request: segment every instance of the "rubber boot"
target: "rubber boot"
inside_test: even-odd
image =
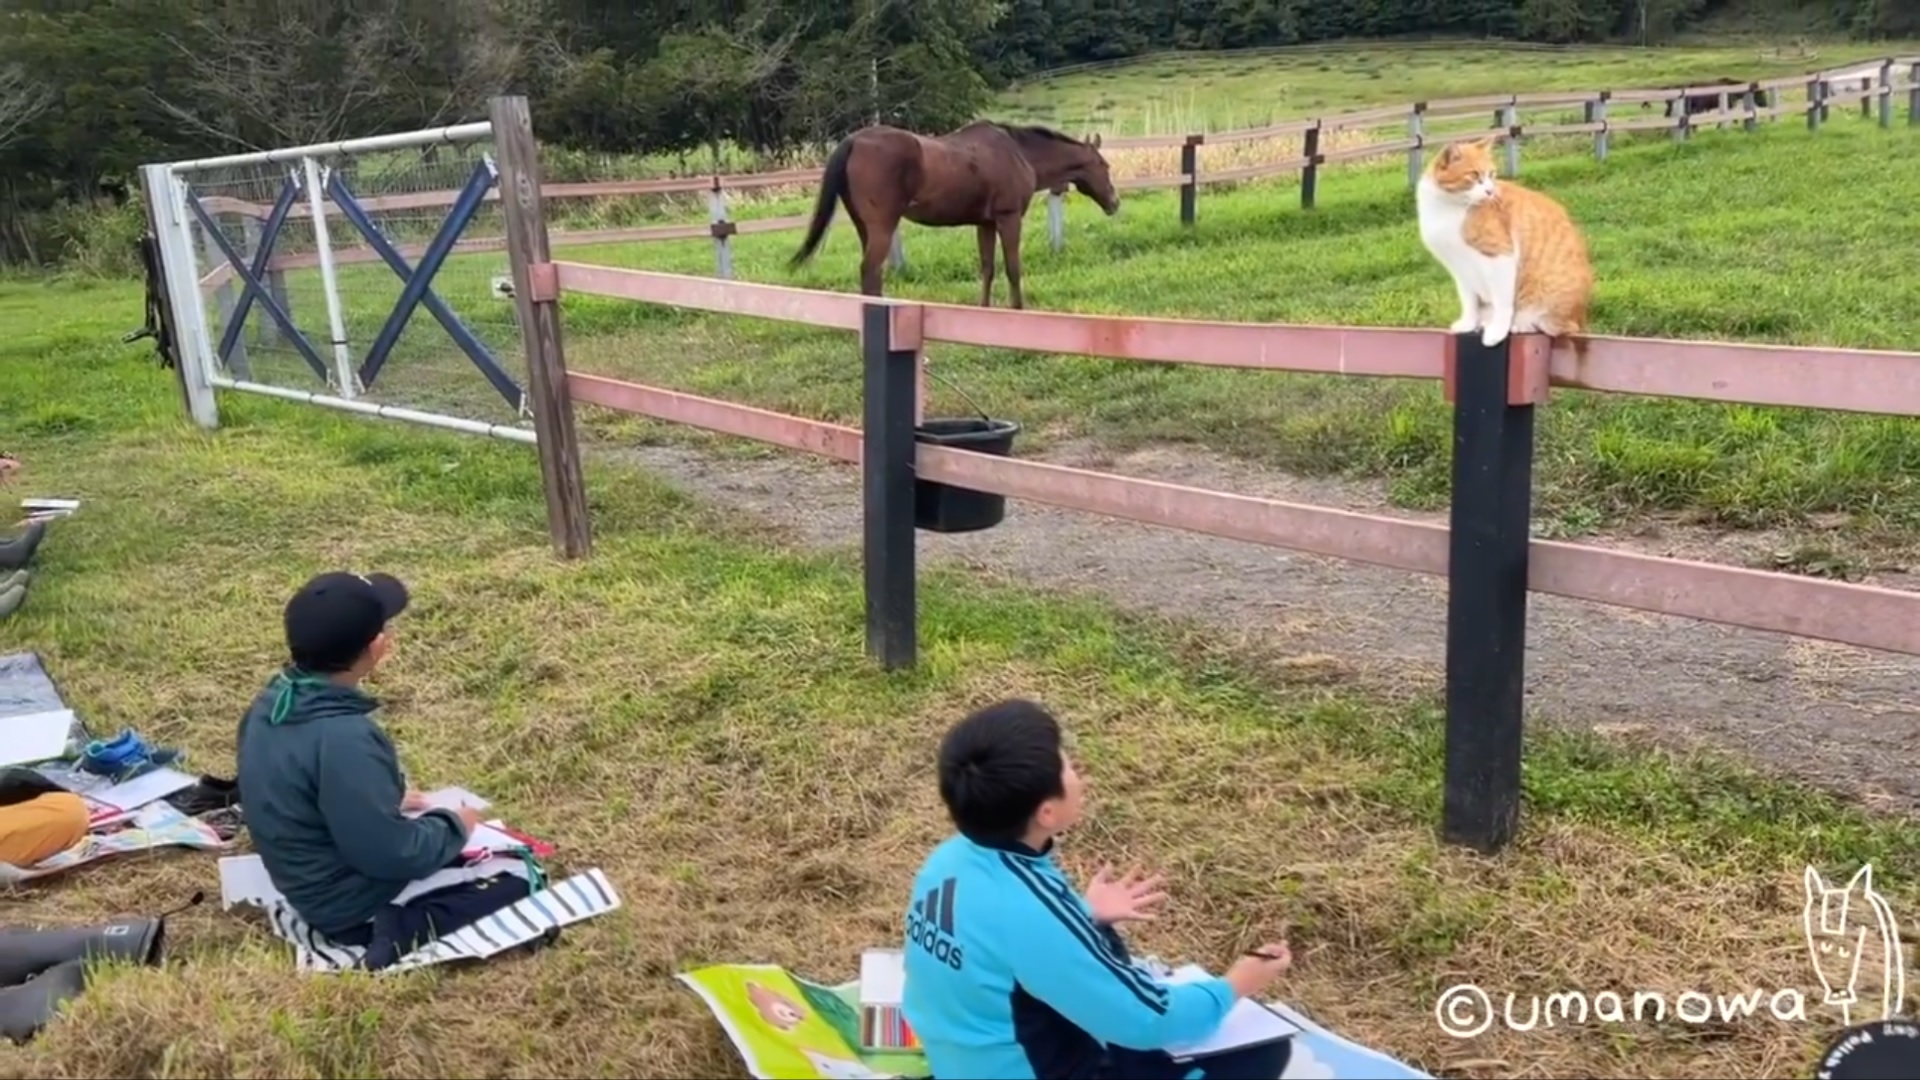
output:
[[[0,986],[16,986],[64,962],[98,958],[129,961],[142,964],[156,964],[160,961],[164,935],[164,919],[138,916],[80,928],[18,929],[0,927]]]
[[[0,620],[4,620],[19,610],[24,604],[28,591],[25,583],[4,586],[0,586]]]
[[[46,525],[45,521],[34,521],[18,536],[6,541],[0,541],[0,571],[9,571],[24,567],[31,561],[45,533]]]
[[[28,582],[30,577],[30,572],[24,569],[20,569],[4,574],[0,574],[0,594],[15,585],[25,586]]]
[[[23,984],[0,989],[0,1034],[17,1045],[30,1040],[55,1017],[61,1004],[80,995],[85,990],[85,966],[82,960],[70,960],[51,967]]]

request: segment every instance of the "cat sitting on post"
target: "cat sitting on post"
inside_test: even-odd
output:
[[[1551,197],[1496,178],[1492,138],[1447,145],[1428,166],[1417,186],[1418,218],[1422,242],[1454,278],[1462,315],[1448,328],[1453,334],[1481,330],[1483,344],[1494,347],[1513,333],[1542,333],[1558,338],[1583,334],[1594,282],[1584,238],[1564,208]],[[1575,349],[1583,351],[1583,342],[1575,336]]]

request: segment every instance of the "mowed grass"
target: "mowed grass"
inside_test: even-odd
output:
[[[862,655],[859,569],[853,555],[797,556],[747,522],[724,519],[635,471],[595,456],[588,466],[598,545],[590,561],[562,565],[546,548],[536,459],[528,450],[232,394],[213,435],[186,426],[170,375],[115,340],[139,312],[136,287],[0,284],[0,430],[28,466],[17,494],[78,497],[83,510],[51,531],[26,609],[0,626],[0,648],[37,650],[97,734],[129,727],[188,752],[192,768],[227,773],[236,717],[278,658],[278,606],[304,575],[339,565],[402,574],[417,597],[377,686],[407,766],[422,787],[460,783],[491,797],[505,818],[559,844],[562,868],[603,867],[627,901],[620,913],[569,930],[557,948],[472,969],[370,977],[304,976],[257,920],[207,904],[172,920],[165,968],[103,972],[66,1018],[26,1049],[0,1048],[0,1077],[737,1077],[745,1074],[702,1006],[670,976],[706,962],[773,961],[817,977],[849,977],[861,948],[893,942],[915,860],[944,833],[928,763],[941,728],[970,707],[1015,693],[1044,699],[1068,718],[1098,803],[1093,821],[1065,850],[1081,875],[1103,860],[1145,862],[1171,875],[1171,910],[1135,937],[1141,949],[1216,965],[1275,932],[1290,936],[1297,960],[1283,993],[1341,1031],[1449,1076],[1801,1076],[1838,1018],[1811,1004],[1804,1024],[1754,1016],[1575,1023],[1456,1041],[1438,1032],[1431,1010],[1441,988],[1470,980],[1526,1018],[1531,998],[1567,990],[1735,995],[1786,988],[1819,1000],[1803,937],[1800,871],[1810,861],[1838,880],[1869,859],[1897,911],[1920,910],[1920,830],[1705,758],[1680,758],[1553,732],[1528,738],[1526,827],[1514,848],[1491,860],[1437,844],[1442,722],[1430,700],[1365,700],[1340,681],[1337,657],[1251,655],[1178,624],[1124,618],[1101,606],[950,574],[928,574],[922,592],[923,664],[913,673],[883,674]],[[7,924],[65,924],[165,908],[217,882],[213,856],[165,852],[95,865],[5,898]]]
[[[1911,43],[1811,42],[1812,56],[1780,55],[1767,43],[1713,44],[1642,49],[1593,46],[1554,52],[1470,41],[1456,46],[1364,45],[1213,56],[1186,54],[1156,58],[1021,83],[1001,94],[992,115],[1021,121],[1055,123],[1121,135],[1210,132],[1256,127],[1291,117],[1325,115],[1367,106],[1502,93],[1666,87],[1721,78],[1766,79],[1917,51]]]

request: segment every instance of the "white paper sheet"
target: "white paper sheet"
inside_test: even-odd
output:
[[[485,810],[491,805],[486,799],[462,787],[454,786],[421,793],[428,805],[421,810],[405,812],[407,817],[417,817],[433,809],[443,809],[456,810],[466,807],[476,810]]]
[[[165,798],[196,783],[196,778],[173,769],[162,767],[113,786],[87,792],[87,797],[94,801],[124,810],[134,810]]]
[[[1269,1043],[1299,1035],[1303,1031],[1300,1027],[1263,1004],[1243,998],[1237,1001],[1220,1027],[1208,1036],[1195,1042],[1164,1047],[1165,1051],[1178,1062]],[[1212,977],[1210,973],[1197,965],[1183,965],[1165,980],[1171,984],[1190,982]]]
[[[34,763],[64,757],[75,719],[72,710],[62,709],[0,718],[0,766]]]

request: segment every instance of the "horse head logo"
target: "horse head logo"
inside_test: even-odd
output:
[[[1905,995],[1905,960],[1894,916],[1888,903],[1873,887],[1871,866],[1864,865],[1842,889],[1830,886],[1811,865],[1804,872],[1806,902],[1803,914],[1805,934],[1815,972],[1825,993],[1823,1003],[1840,1007],[1843,1023],[1852,1024],[1851,1009],[1861,1001],[1859,986],[1863,955],[1875,946],[1880,954],[1879,993],[1882,1019],[1893,1018],[1903,1006]]]

